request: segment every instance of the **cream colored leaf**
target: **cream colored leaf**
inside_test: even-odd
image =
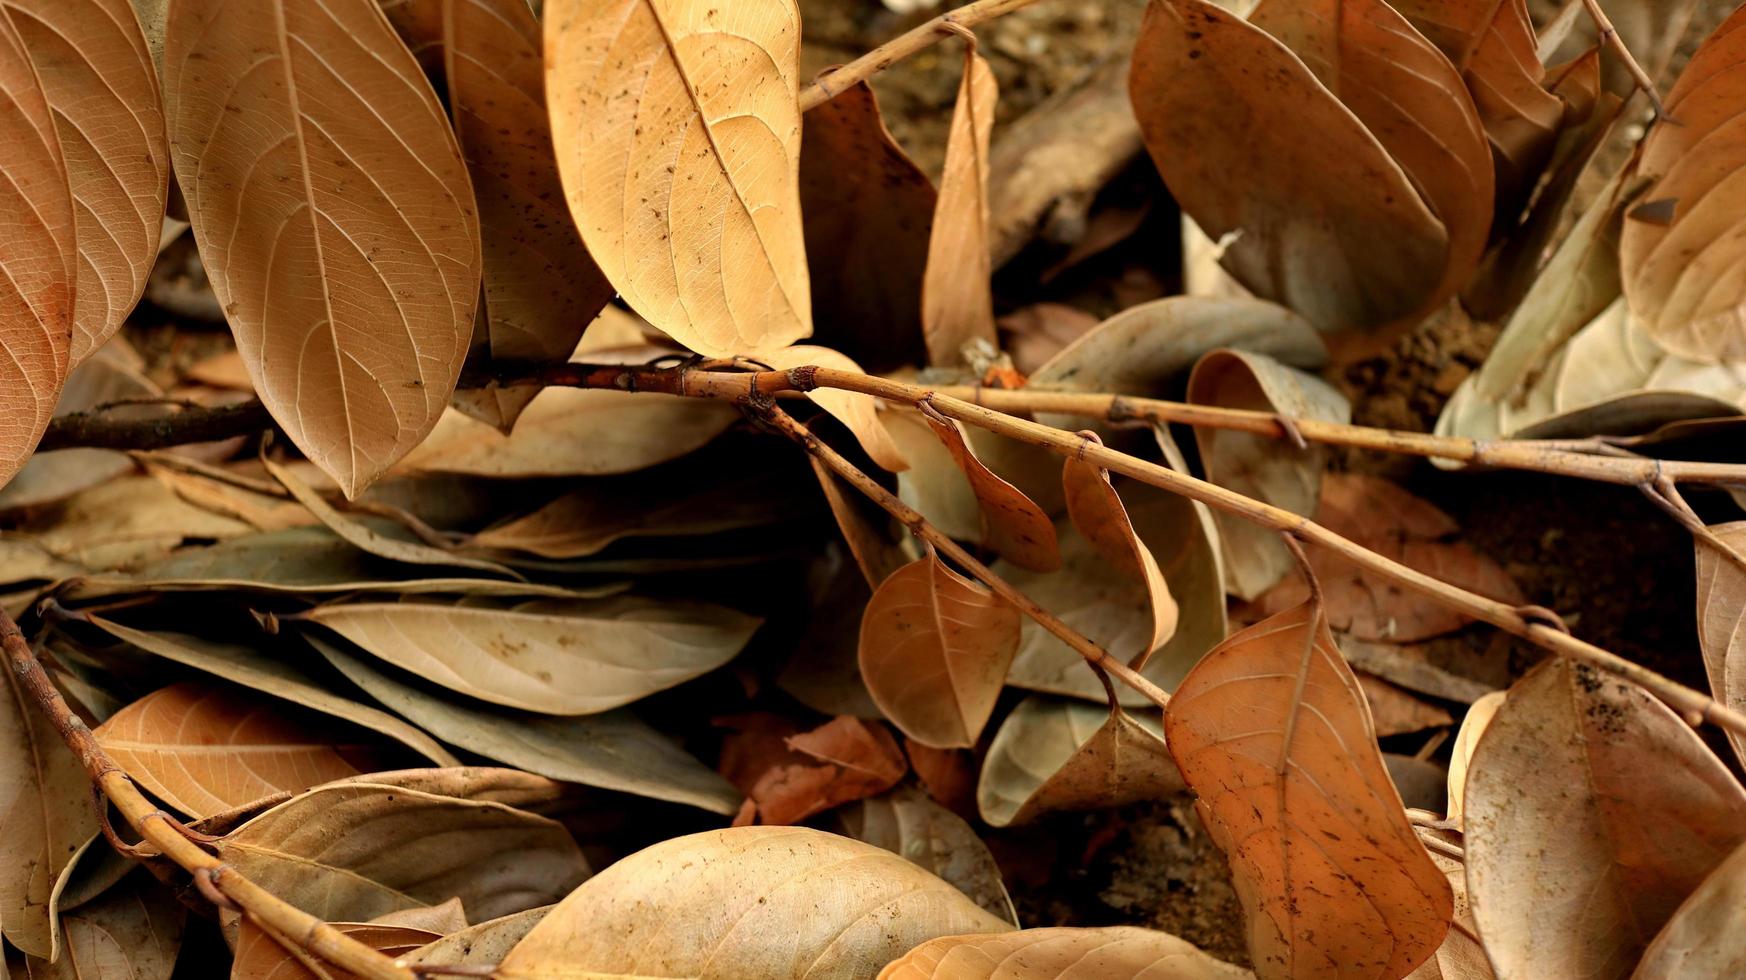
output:
[[[1254,294],[1286,305],[1323,329],[1374,329],[1408,320],[1424,309],[1438,289],[1449,263],[1450,236],[1401,168],[1353,112],[1341,104],[1291,51],[1259,29],[1202,0],[1159,0],[1148,5],[1130,75],[1130,93],[1150,155],[1183,209],[1214,240],[1238,232],[1223,252],[1222,265]]]
[[[513,947],[556,906],[544,906],[485,921],[445,936],[407,954],[403,958],[409,964],[449,966],[494,966],[505,958]]]
[[[1187,400],[1193,403],[1272,412],[1291,417],[1348,422],[1352,408],[1343,395],[1319,378],[1286,366],[1260,353],[1219,349],[1202,357],[1190,378]],[[1197,429],[1195,433],[1208,480],[1307,517],[1316,512],[1328,452],[1321,447],[1294,448],[1277,440],[1241,432]],[[1251,600],[1278,581],[1292,566],[1291,555],[1276,533],[1220,511],[1218,519],[1229,593]]]
[[[1454,902],[1450,928],[1436,954],[1407,976],[1406,980],[1494,980],[1494,974],[1474,922],[1466,885],[1464,863],[1427,845],[1427,851],[1432,860],[1445,875],[1452,890]],[[1417,830],[1422,840],[1436,839],[1442,843],[1460,846],[1461,834],[1418,826]]]
[[[1197,808],[1214,840],[1230,859],[1234,883],[1244,907],[1250,953],[1260,977],[1403,976],[1432,955],[1444,938],[1452,910],[1450,886],[1415,835],[1381,758],[1362,693],[1316,606],[1305,604],[1238,632],[1208,653],[1177,689],[1165,718],[1167,742],[1188,784],[1200,797]]]
[[[382,660],[470,697],[524,710],[561,715],[593,714],[620,706],[718,668],[738,653],[762,621],[724,607],[678,600],[665,601],[620,597],[593,601],[535,600],[506,609],[439,603],[358,603],[321,606],[306,614],[308,619],[336,632]]]
[[[496,975],[506,980],[570,980],[585,977],[680,977],[709,980],[757,977],[767,980],[867,976],[917,944],[944,935],[1005,932],[1012,927],[976,906],[955,888],[899,856],[869,844],[801,827],[742,827],[669,839],[624,858],[571,894],[550,913],[505,958]]]
[[[885,469],[896,472],[908,469],[908,463],[882,422],[874,397],[861,393],[829,388],[816,388],[806,393],[807,397],[846,426],[872,460]],[[757,353],[754,359],[778,370],[787,370],[808,365],[861,373],[861,368],[853,360],[833,350],[810,344]]]
[[[1746,21],[1746,10],[1736,10],[1697,50],[1666,98],[1667,111],[1680,123],[1655,125],[1644,142],[1636,173],[1655,181],[1641,200],[1671,205],[1672,218],[1664,222],[1627,217],[1621,241],[1620,260],[1626,298],[1651,335],[1672,353],[1700,361],[1746,357],[1746,294],[1735,270],[1740,261],[1740,204],[1746,189],[1746,142],[1736,121],[1746,97],[1737,69],[1746,49],[1746,34],[1737,29]]]
[[[1746,553],[1746,521],[1713,526],[1711,530],[1730,552],[1722,553],[1701,540],[1696,542],[1696,599],[1698,635],[1711,690],[1717,701],[1737,710],[1746,705],[1746,573],[1734,559]],[[1746,737],[1730,731],[1729,739],[1737,755],[1746,760]]]
[[[97,832],[98,826],[90,800],[90,784],[78,758],[65,744],[41,708],[20,687],[14,671],[6,669],[4,686],[0,688],[0,864],[9,870],[0,877],[0,926],[7,941],[23,952],[45,959],[54,958],[62,948],[59,924],[51,914],[51,896],[55,882],[83,841]]]
[[[69,365],[78,367],[113,335],[139,299],[157,254],[167,195],[169,164],[156,72],[140,25],[128,0],[7,0],[3,8],[29,57],[52,113],[74,203],[77,266]]]
[[[576,224],[594,259],[631,308],[690,349],[711,357],[781,347],[811,333],[811,305],[798,191],[801,126],[798,102],[800,19],[794,0],[551,0],[545,12],[546,88],[559,169]]]
[[[983,586],[956,573],[931,554],[896,571],[878,586],[862,617],[858,662],[869,693],[886,716],[909,737],[933,747],[972,747],[993,710],[1019,642],[1020,612]]]
[[[874,92],[866,82],[860,82],[804,113],[800,187],[816,318],[816,342],[845,353],[877,373],[924,361],[925,352],[919,303],[937,194],[932,183],[886,129]]]
[[[1016,924],[1017,916],[993,855],[967,822],[914,787],[904,786],[878,796],[860,800],[833,811],[840,833],[895,853],[957,887],[985,911],[1007,922]]]
[[[1072,524],[1118,573],[1134,577],[1143,585],[1151,613],[1152,629],[1141,649],[1130,658],[1135,669],[1143,667],[1153,651],[1169,639],[1176,629],[1179,611],[1156,560],[1135,531],[1120,497],[1111,484],[1108,472],[1070,456],[1065,460],[1063,470],[1064,497]],[[1095,433],[1080,434],[1098,442]],[[1118,656],[1127,654],[1126,650],[1116,650]]]
[[[525,0],[384,0],[382,10],[442,91],[475,190],[482,236],[485,330],[490,360],[496,361],[549,361],[567,358],[586,326],[613,297],[614,290],[586,252],[563,200],[545,105],[540,23]],[[456,403],[475,417],[507,431],[539,389],[528,387],[457,393]]]
[[[879,973],[879,980],[1070,980],[1081,977],[1120,980],[1240,980],[1255,974],[1216,959],[1169,933],[1126,926],[1096,928],[1040,927],[997,936],[978,935],[943,937],[920,945],[886,967]]]
[[[1458,731],[1452,748],[1447,777],[1447,820],[1458,829],[1463,826],[1465,813],[1465,796],[1469,767],[1481,737],[1508,695],[1503,691],[1493,691],[1479,698],[1469,707]]]
[[[148,632],[128,627],[94,614],[86,614],[85,621],[138,650],[359,726],[392,738],[437,765],[450,766],[459,764],[454,756],[423,732],[392,715],[331,693],[326,685],[292,665],[291,656],[273,657],[260,651],[265,644],[248,645],[227,643],[175,632]]]
[[[1010,562],[1033,571],[1048,572],[1060,567],[1061,559],[1053,523],[1043,511],[1020,490],[998,475],[980,460],[967,441],[963,427],[958,421],[925,410],[921,416],[967,480],[980,507],[986,545]]]
[[[11,12],[0,7],[0,175],[0,240],[7,244],[0,258],[0,277],[7,285],[0,297],[0,346],[7,355],[0,366],[0,469],[1,486],[22,468],[48,425],[70,369],[77,267],[74,201],[56,123],[42,83],[32,64],[33,48]]]
[[[1746,922],[1742,922],[1742,910],[1746,910],[1746,844],[1741,844],[1688,897],[1652,941],[1631,976],[1636,980],[1676,980],[1688,977],[1726,977],[1746,975]]]
[[[1692,730],[1674,712],[1635,686],[1564,658],[1553,658],[1516,684],[1488,727],[1470,763],[1464,801],[1467,880],[1479,929],[1500,979],[1555,976],[1624,977],[1675,910],[1746,836],[1746,793]]]
[[[337,969],[296,944],[296,940],[287,938],[285,946],[251,917],[243,917],[239,928],[230,980],[353,980],[355,974]],[[391,959],[411,952],[441,937],[441,933],[400,925],[387,925],[372,923],[331,923],[340,932]]]
[[[493,760],[554,779],[691,805],[725,815],[736,813],[743,798],[726,780],[683,750],[680,746],[627,710],[580,717],[558,718],[495,709],[414,684],[407,676],[390,674],[313,635],[306,638],[336,668],[375,699],[449,743]]]
[[[965,345],[981,342],[998,347],[993,307],[989,246],[988,153],[998,95],[996,77],[971,41],[965,47],[964,67],[946,143],[945,162],[932,224],[922,287],[922,325],[930,364],[945,367],[963,366]]]
[[[454,389],[471,337],[481,280],[479,223],[466,168],[443,110],[422,73],[373,0],[276,0],[265,6],[211,0],[177,0],[168,7],[163,68],[167,124],[175,167],[204,264],[259,394],[290,439],[353,498],[430,433]]]
[[[321,783],[382,768],[388,754],[380,744],[356,737],[362,733],[322,728],[316,716],[286,711],[264,698],[212,684],[185,682],[162,688],[130,704],[95,730],[99,744],[133,779],[169,805],[197,819],[282,792],[298,792]]]
[[[1265,0],[1248,20],[1288,46],[1341,102],[1356,115],[1400,166],[1448,231],[1449,247],[1442,282],[1422,308],[1431,310],[1465,286],[1486,247],[1494,203],[1493,161],[1481,120],[1461,76],[1451,62],[1384,0]]]
[[[142,873],[131,876],[93,901],[63,916],[65,939],[60,956],[52,963],[31,959],[28,974],[34,980],[170,980],[182,942],[186,913],[181,904],[155,881]]]
[[[221,858],[273,895],[328,921],[362,921],[400,910],[440,904],[458,896],[470,913],[486,920],[555,901],[587,877],[590,872],[574,840],[559,823],[500,803],[455,798],[397,785],[350,782],[316,788],[268,810],[227,834],[218,845]]]
[[[1004,720],[989,749],[977,787],[977,806],[984,820],[996,827],[1027,823],[1048,812],[1107,808],[1144,800],[1163,799],[1186,788],[1181,775],[1165,746],[1162,727],[1147,713],[1132,715],[1118,708],[1032,696],[1019,704]]]

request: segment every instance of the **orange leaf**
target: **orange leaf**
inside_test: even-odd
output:
[[[1122,501],[1111,484],[1108,471],[1070,456],[1064,461],[1063,476],[1064,495],[1070,518],[1075,526],[1116,569],[1143,582],[1152,614],[1151,636],[1145,646],[1132,657],[1131,664],[1136,670],[1143,667],[1150,654],[1174,634],[1178,618],[1178,609],[1156,560],[1135,532]],[[1101,443],[1094,433],[1082,432],[1082,437]]]
[[[998,94],[995,76],[972,44],[966,47],[964,69],[947,140],[945,160],[929,244],[922,291],[922,322],[930,364],[937,366],[963,366],[963,346],[979,341],[997,345],[991,282],[992,274],[988,240],[988,152]]]
[[[1414,833],[1381,757],[1361,690],[1318,610],[1307,603],[1238,632],[1208,653],[1178,688],[1166,713],[1166,741],[1187,782],[1200,796],[1197,808],[1231,863],[1234,882],[1245,907],[1250,952],[1260,978],[1403,976],[1434,953],[1444,937],[1453,908],[1450,886]]]
[[[967,479],[980,507],[984,526],[984,543],[1012,563],[1038,572],[1050,572],[1060,567],[1061,559],[1053,523],[1043,511],[1022,492],[984,465],[970,447],[960,423],[929,410],[920,413]]]
[[[897,742],[883,726],[843,715],[809,732],[800,732],[792,721],[774,714],[755,713],[718,718],[715,723],[734,730],[724,741],[718,769],[748,797],[748,809],[742,816],[755,815],[763,824],[788,825],[847,802],[875,795],[898,783],[908,768]]]
[[[860,630],[859,660],[862,676],[875,703],[902,732],[922,743],[941,748],[973,746],[993,710],[1020,640],[1021,618],[1017,610],[985,588],[953,571],[931,554],[898,570],[879,585],[864,613]]]

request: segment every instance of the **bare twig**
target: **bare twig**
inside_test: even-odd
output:
[[[1169,695],[1132,668],[1118,660],[1005,581],[948,536],[813,434],[808,428],[768,402],[756,412],[775,429],[798,443],[811,455],[899,521],[923,541],[948,556],[1003,599],[1076,651],[1093,667],[1113,675],[1161,708],[1168,704]]]
[[[1030,5],[1037,0],[979,0],[944,14],[878,47],[850,63],[816,80],[800,93],[800,107],[803,112],[822,104],[849,88],[871,77],[940,40],[955,26],[965,29]]]
[[[41,452],[69,448],[103,448],[121,450],[149,450],[193,443],[214,441],[258,432],[272,427],[273,420],[259,399],[237,404],[204,408],[193,408],[144,418],[115,416],[103,411],[72,413],[52,420],[37,448]]]
[[[223,903],[232,904],[278,935],[297,938],[300,947],[325,961],[368,980],[416,980],[415,973],[324,922],[272,895],[190,839],[180,824],[141,794],[126,774],[107,755],[87,726],[75,715],[53,685],[11,616],[0,608],[0,637],[10,666],[24,691],[43,711],[86,770],[95,785],[139,833],[170,860],[190,873],[201,890]]]
[[[1637,85],[1649,98],[1658,119],[1667,119],[1667,113],[1654,81],[1636,60],[1597,0],[1581,0],[1588,14],[1595,24],[1602,44],[1612,49]]]

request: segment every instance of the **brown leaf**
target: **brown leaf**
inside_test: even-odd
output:
[[[96,730],[97,741],[132,778],[167,804],[197,819],[280,792],[298,792],[318,784],[382,768],[389,754],[380,742],[357,737],[363,733],[324,726],[318,716],[291,711],[241,690],[207,683],[184,682],[165,687],[125,707]]]
[[[1130,76],[1131,95],[1151,157],[1184,210],[1213,240],[1241,230],[1225,250],[1221,264],[1254,294],[1286,305],[1324,329],[1374,329],[1414,316],[1436,292],[1448,265],[1449,235],[1403,171],[1361,121],[1329,92],[1297,57],[1263,31],[1202,0],[1160,0],[1148,5]]]
[[[55,120],[55,128],[72,193],[77,259],[69,366],[79,366],[112,336],[138,301],[159,250],[159,234],[165,208],[169,162],[156,73],[138,21],[127,0],[7,0],[7,12]]]
[[[921,785],[932,799],[964,818],[973,819],[976,815],[975,791],[978,768],[977,760],[972,751],[960,749],[939,749],[905,738],[904,748],[911,767]]]
[[[1118,573],[1132,576],[1143,583],[1152,615],[1151,635],[1143,647],[1131,659],[1131,665],[1137,669],[1143,666],[1152,653],[1175,633],[1179,611],[1156,560],[1136,533],[1121,499],[1112,485],[1107,471],[1070,456],[1064,461],[1063,472],[1064,495],[1069,516],[1075,526]],[[1094,433],[1084,432],[1081,436],[1102,444]]]
[[[0,216],[0,239],[8,243],[0,260],[0,273],[9,285],[0,298],[0,343],[7,355],[0,373],[0,418],[7,420],[0,432],[0,486],[22,468],[49,423],[70,367],[77,269],[74,201],[69,184],[69,171],[56,130],[57,124],[31,55],[42,50],[11,16],[0,12],[0,92],[5,92],[8,108],[0,122]]]
[[[852,357],[874,372],[922,362],[925,353],[919,303],[937,194],[931,181],[898,145],[885,126],[872,88],[860,81],[833,98],[804,113],[800,184],[818,342]]]
[[[1396,686],[1367,673],[1355,672],[1366,699],[1378,737],[1416,732],[1429,728],[1451,725],[1454,721],[1447,711],[1419,699]]]
[[[932,554],[899,569],[878,586],[862,617],[859,648],[860,672],[875,703],[903,733],[921,742],[938,748],[972,747],[993,710],[1019,642],[1021,613],[983,586],[956,573]]]
[[[1060,567],[1061,560],[1053,524],[1040,508],[1015,487],[988,468],[969,446],[960,422],[925,410],[921,416],[950,455],[969,483],[979,505],[983,522],[985,544],[1011,563],[1039,572],[1050,572]]]
[[[964,68],[947,139],[945,160],[929,243],[921,296],[921,317],[930,365],[946,367],[964,366],[964,346],[980,341],[996,346],[988,234],[988,153],[998,93],[995,76],[972,42],[966,41]]]
[[[976,906],[958,890],[898,856],[871,845],[805,828],[743,827],[665,840],[627,857],[580,888],[543,919],[505,959],[496,975],[507,980],[557,980],[587,975],[685,977],[704,980],[758,977],[767,980],[867,976],[915,945],[944,934],[1008,931],[1010,926]],[[626,943],[625,935],[645,937],[647,941]]]
[[[1165,718],[1168,744],[1189,786],[1201,796],[1196,808],[1231,863],[1233,879],[1246,911],[1249,949],[1260,977],[1402,976],[1430,956],[1443,939],[1451,912],[1450,887],[1415,836],[1379,752],[1361,691],[1318,610],[1308,603],[1238,632],[1207,654],[1177,690]]]
[[[977,935],[944,937],[924,943],[886,966],[879,974],[879,980],[1065,980],[1084,976],[1109,980],[1238,980],[1255,976],[1251,972],[1220,961],[1169,933],[1127,926],[1095,928],[1036,928],[995,936]]]
[[[953,885],[990,914],[1016,925],[1017,917],[993,855],[967,822],[912,787],[901,787],[883,795],[861,800],[835,811],[836,826],[846,836],[872,844],[899,855]]]
[[[240,925],[230,980],[355,980],[356,974],[333,967],[297,945],[297,940],[288,937],[283,944],[251,917],[244,916]],[[400,925],[385,925],[373,923],[331,923],[340,932],[390,958],[397,958],[440,938],[441,933]]]
[[[1351,408],[1344,396],[1321,379],[1255,352],[1223,349],[1208,352],[1196,364],[1187,389],[1188,402],[1276,413],[1287,416],[1339,422],[1349,421]],[[1315,443],[1303,448],[1255,434],[1206,428],[1194,431],[1208,480],[1307,517],[1316,510],[1329,452]],[[1215,515],[1219,525],[1228,592],[1250,600],[1279,581],[1295,564],[1277,533],[1221,511]]]
[[[761,823],[773,825],[793,824],[830,808],[885,791],[901,779],[908,766],[894,739],[883,726],[844,715],[808,732],[800,732],[797,725],[780,716],[758,712],[717,719],[716,724],[734,730],[724,741],[719,770],[748,796]]]
[[[186,911],[173,895],[142,873],[130,876],[94,900],[65,915],[62,922],[66,938],[59,957],[52,963],[37,959],[29,959],[27,975],[34,980],[170,980],[182,944]]]
[[[977,788],[977,803],[984,820],[997,827],[1026,823],[1047,812],[1106,808],[1167,797],[1184,789],[1183,779],[1165,746],[1161,728],[1148,714],[1130,715],[1121,709],[1033,696],[1020,703],[1004,720],[989,749]]]
[[[815,457],[808,455],[816,479],[857,567],[861,570],[869,588],[875,588],[911,560],[900,543],[893,540],[890,532],[891,520],[886,512],[870,503],[858,492],[845,486],[837,475]]]
[[[1427,848],[1432,861],[1443,871],[1450,885],[1454,899],[1453,912],[1448,932],[1434,956],[1408,975],[1407,980],[1494,980],[1494,974],[1474,922],[1465,879],[1465,867],[1462,862],[1433,849]],[[1421,839],[1434,837],[1447,843],[1461,844],[1460,834],[1417,827]]]
[[[48,960],[62,949],[60,925],[50,912],[53,885],[82,842],[99,830],[90,798],[90,785],[79,759],[66,746],[41,708],[23,692],[10,668],[0,692],[0,804],[0,864],[9,870],[0,877],[0,921],[6,940],[23,952]]]
[[[1737,28],[1746,21],[1746,10],[1736,10],[1698,49],[1666,98],[1667,111],[1680,123],[1655,125],[1644,141],[1636,173],[1655,181],[1639,201],[1672,203],[1672,220],[1664,224],[1627,218],[1619,248],[1624,290],[1631,309],[1659,343],[1675,354],[1706,362],[1746,355],[1746,329],[1741,318],[1746,294],[1730,271],[1740,262],[1738,211],[1734,208],[1703,205],[1728,200],[1746,165],[1746,142],[1732,124],[1744,96],[1736,70],[1746,38]]]
[[[343,603],[318,607],[304,615],[381,659],[459,693],[507,707],[556,715],[592,714],[614,708],[713,670],[735,657],[762,621],[728,608],[683,600],[658,600],[621,596],[597,601],[529,600],[508,608],[448,602]]]
[[[1494,185],[1492,156],[1480,118],[1458,70],[1384,0],[1264,0],[1248,20],[1286,44],[1369,130],[1404,171],[1448,231],[1449,245],[1442,281],[1421,308],[1432,310],[1463,287],[1484,253],[1492,220]]]
[[[871,459],[884,469],[895,472],[907,469],[908,463],[882,422],[874,397],[863,393],[827,388],[816,388],[806,393],[808,398],[847,427]],[[755,355],[756,360],[776,370],[786,370],[808,365],[861,373],[861,368],[853,360],[833,350],[813,345],[801,345],[788,348],[760,352]]]
[[[722,357],[783,346],[811,333],[811,308],[798,186],[801,128],[798,104],[800,21],[794,0],[743,0],[730,5],[707,0],[549,0],[545,13],[546,88],[559,169],[576,224],[597,264],[631,308],[696,353]]]
[[[81,491],[129,473],[135,466],[126,453],[106,449],[75,448],[36,452],[0,491],[0,510],[23,509],[59,502]],[[129,346],[113,341],[69,373],[54,412],[57,417],[128,399],[157,398],[165,392],[147,378],[133,361],[137,356]],[[121,416],[154,411],[150,408],[113,407]]]
[[[483,248],[484,330],[491,361],[549,361],[567,358],[587,325],[613,297],[614,291],[586,251],[564,204],[545,104],[540,24],[525,0],[414,0],[383,5],[384,12],[443,94],[478,203]],[[458,393],[456,403],[473,416],[507,431],[539,389],[524,387]]]
[[[1011,354],[1016,369],[1027,375],[1032,374],[1055,357],[1062,350],[1097,326],[1099,322],[1094,316],[1077,308],[1058,303],[1044,302],[1030,305],[1001,316],[996,321],[1003,338],[1001,346]]]
[[[409,964],[441,966],[494,966],[503,960],[514,946],[555,906],[545,906],[479,923],[445,936],[405,955],[403,959]]]
[[[166,117],[173,156],[201,256],[262,400],[294,443],[353,498],[430,433],[454,389],[473,329],[481,276],[479,225],[466,168],[441,106],[415,61],[372,0],[285,0],[267,17],[258,9],[210,0],[182,0],[169,7],[163,60]]]
[[[1324,478],[1317,522],[1366,548],[1453,585],[1517,606],[1527,601],[1512,578],[1497,562],[1452,537],[1460,531],[1455,522],[1439,509],[1387,480],[1361,474],[1337,473]],[[1310,551],[1311,564],[1327,596],[1327,617],[1333,627],[1361,639],[1412,643],[1466,626],[1472,619],[1427,596],[1411,592],[1322,548]],[[1302,602],[1308,591],[1301,578],[1292,576],[1256,601],[1262,614],[1271,614]]]
[[[1714,698],[1734,710],[1746,706],[1746,571],[1734,560],[1746,555],[1746,521],[1712,526],[1711,531],[1729,550],[1724,554],[1701,539],[1696,542],[1696,592],[1698,633],[1706,670]],[[1746,761],[1746,737],[1730,731],[1728,737],[1737,755]]]
[[[1739,845],[1687,898],[1647,948],[1632,977],[1636,980],[1676,980],[1683,977],[1725,977],[1746,974],[1746,934],[1741,917],[1746,907],[1746,844]]]
[[[575,842],[559,823],[495,802],[456,798],[402,785],[342,782],[312,789],[255,817],[225,836],[219,845],[220,857],[270,893],[324,920],[361,921],[399,910],[439,904],[458,896],[471,914],[488,919],[552,902],[586,878],[590,871]]]
[[[1746,835],[1746,791],[1675,713],[1640,689],[1565,658],[1554,658],[1514,685],[1470,761],[1464,802],[1467,876],[1476,920],[1499,976],[1625,977],[1661,926]]]

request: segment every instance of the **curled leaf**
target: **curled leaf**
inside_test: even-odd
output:
[[[1735,976],[1746,971],[1746,922],[1742,922],[1742,910],[1746,908],[1746,844],[1739,845],[1687,898],[1647,948],[1632,976],[1633,980],[1675,980],[1680,977]]]
[[[931,411],[922,411],[921,417],[948,451],[957,467],[964,475],[980,507],[986,544],[1012,563],[1034,571],[1048,572],[1060,567],[1061,560],[1053,524],[1044,512],[1020,490],[995,473],[979,459],[968,443],[961,423]]]
[[[1069,456],[1063,466],[1064,495],[1069,516],[1074,525],[1118,573],[1131,576],[1143,583],[1152,619],[1151,635],[1132,659],[1132,667],[1142,667],[1151,654],[1175,632],[1179,611],[1156,560],[1135,531],[1120,497],[1112,486],[1108,471]],[[1094,433],[1082,433],[1086,438],[1097,439]]]
[[[967,42],[963,72],[947,139],[945,162],[928,247],[928,259],[922,287],[922,323],[930,364],[938,366],[963,366],[965,344],[997,344],[990,277],[992,273],[989,242],[988,153],[998,92],[995,76],[972,40]]]
[[[1746,705],[1746,571],[1735,560],[1746,553],[1746,521],[1715,525],[1711,530],[1727,551],[1719,550],[1703,540],[1696,540],[1697,620],[1699,640],[1712,693],[1718,702],[1737,710]],[[1746,760],[1746,737],[1730,731],[1728,737],[1737,755]]]

